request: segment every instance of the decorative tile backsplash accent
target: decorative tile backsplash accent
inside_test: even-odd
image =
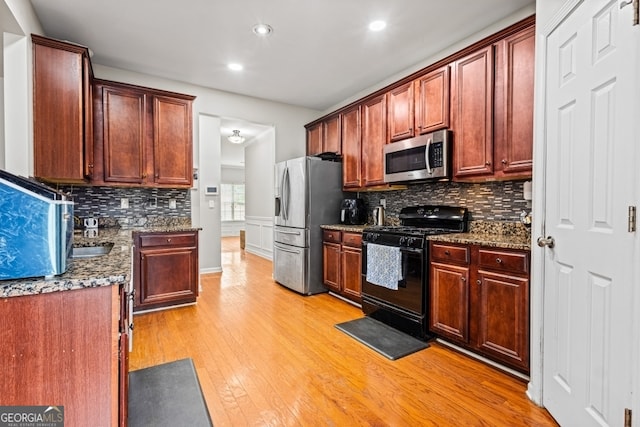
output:
[[[471,220],[508,221],[520,221],[520,212],[531,210],[531,202],[523,199],[523,181],[498,181],[483,183],[432,182],[411,185],[405,190],[382,192],[364,192],[359,195],[367,202],[369,211],[380,204],[380,199],[386,199],[386,206],[385,215],[391,223],[397,218],[401,208],[406,206],[423,205],[446,205],[466,207],[469,211]]]
[[[98,218],[99,227],[128,227],[151,226],[159,222],[163,224],[174,221],[183,222],[190,221],[191,215],[190,189],[135,188],[94,187],[62,186],[59,189],[72,195],[74,203],[74,214],[81,219],[91,217]],[[121,202],[123,198],[128,200],[129,208],[121,208]],[[171,200],[175,200],[175,208],[170,207]]]

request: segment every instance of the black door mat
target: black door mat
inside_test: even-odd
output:
[[[209,427],[213,426],[192,360],[189,358],[129,372],[128,415],[128,427],[141,427],[184,426],[197,427],[204,426]]]
[[[390,359],[395,360],[423,349],[427,348],[429,344],[402,332],[384,323],[369,317],[362,318],[338,324],[335,327],[367,346]]]

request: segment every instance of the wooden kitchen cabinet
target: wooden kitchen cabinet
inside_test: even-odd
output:
[[[429,285],[430,299],[429,328],[432,332],[461,344],[469,344],[469,310],[470,306],[469,299],[469,271],[470,253],[469,248],[465,247],[431,243],[430,286]]]
[[[45,181],[57,183],[83,183],[91,178],[93,170],[93,133],[92,86],[93,74],[87,47],[38,36],[32,34],[33,60],[33,92],[34,176]]]
[[[362,152],[363,186],[366,187],[384,185],[384,168],[383,149],[387,141],[387,98],[384,94],[370,99],[366,101],[362,104],[362,115],[363,119],[362,130]]]
[[[342,124],[341,128],[342,150],[343,180],[343,188],[347,189],[354,188],[360,188],[362,185],[362,140],[361,117],[361,105],[356,106],[347,110],[342,113]]]
[[[527,251],[445,243],[430,242],[430,330],[438,336],[505,365],[525,373],[529,373],[529,273],[530,255]]]
[[[495,45],[496,59],[494,121],[494,144],[495,148],[494,161],[495,166],[494,177],[502,179],[530,178],[532,174],[533,154],[533,112],[535,60],[535,29],[531,27],[505,38]]]
[[[96,113],[94,132],[95,136],[95,163],[94,184],[178,188],[191,186],[193,177],[192,106],[193,96],[179,94],[120,83],[96,80],[94,87],[94,106]]]
[[[454,159],[453,172],[455,181],[475,181],[530,178],[532,173],[533,145],[533,107],[535,39],[533,25],[456,61],[452,67],[452,128],[454,135]]]
[[[415,125],[416,131],[420,134],[428,133],[449,127],[450,107],[450,68],[448,64],[415,80],[414,84],[415,102]]]
[[[307,155],[311,156],[327,152],[341,154],[341,114],[336,114],[328,118],[307,128]]]
[[[64,405],[65,426],[126,426],[126,396],[127,384],[122,382],[128,375],[128,321],[122,317],[128,311],[122,306],[128,299],[125,293],[120,291],[118,285],[113,285],[6,298],[1,299],[2,313],[0,320],[0,358],[3,368],[3,379],[0,383],[0,393],[3,405]]]
[[[415,135],[414,128],[414,87],[413,82],[410,82],[390,90],[387,94],[388,114],[387,118],[389,143],[412,137]]]
[[[134,286],[135,290],[134,311],[162,308],[180,304],[195,303],[199,289],[198,247],[198,231],[185,231],[183,232],[134,232]]]
[[[361,254],[362,234],[358,233],[334,230],[323,230],[323,280],[325,285],[332,291],[341,296],[357,303],[361,303]]]

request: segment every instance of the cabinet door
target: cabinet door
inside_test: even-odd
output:
[[[383,148],[387,141],[387,113],[386,96],[382,95],[369,100],[362,104],[363,126],[362,146],[363,168],[363,182],[364,186],[370,186],[384,184]]]
[[[323,242],[323,283],[331,290],[337,292],[341,292],[341,274],[340,269],[341,265],[340,260],[340,251],[341,245],[338,243]]]
[[[322,135],[323,137],[322,152],[331,152],[339,154],[341,153],[341,115],[336,115],[328,119],[323,122],[323,128]]]
[[[429,315],[430,321],[429,325],[431,331],[445,337],[464,344],[469,343],[469,288],[468,284],[469,274],[469,268],[431,262],[430,271],[430,311]]]
[[[535,45],[534,28],[532,27],[504,39],[496,45],[496,76],[495,99],[495,165],[497,177],[518,178],[531,178],[533,153],[533,113],[534,99]]]
[[[418,132],[422,134],[449,127],[449,89],[450,85],[449,66],[447,65],[420,78],[415,83],[415,91],[416,127]]]
[[[311,127],[307,128],[307,155],[313,156],[322,152],[322,129],[323,131],[322,123],[317,123]]]
[[[362,167],[361,138],[361,113],[360,106],[355,107],[342,113],[342,127],[341,132],[342,136],[343,176],[343,188],[358,188],[362,186],[362,178],[361,171]]]
[[[154,96],[153,117],[154,128],[153,141],[154,155],[153,159],[154,169],[154,182],[159,185],[168,186],[191,186],[192,180],[193,163],[191,101],[163,96]]]
[[[362,264],[361,257],[361,249],[345,246],[342,247],[342,262],[341,271],[343,292],[345,296],[354,301],[359,302],[361,301]]]
[[[88,171],[85,167],[85,141],[90,150],[93,141],[87,133],[92,123],[85,123],[85,108],[90,102],[90,94],[84,92],[90,77],[83,53],[85,48],[69,46],[66,44],[33,35],[33,89],[34,175],[44,180],[65,183],[82,183],[85,179]]]
[[[144,92],[114,87],[103,86],[102,100],[103,118],[103,142],[104,182],[141,184],[146,179],[145,164],[145,145],[146,111],[147,98]]]
[[[393,142],[414,136],[414,106],[413,83],[410,82],[392,90],[388,93],[388,115],[389,141]]]
[[[477,309],[477,346],[479,350],[514,367],[528,370],[529,366],[529,282],[527,278],[501,274],[480,270],[476,281],[478,300],[474,305]]]
[[[179,248],[152,248],[140,250],[140,272],[139,303],[137,309],[146,309],[181,303],[195,302],[198,290],[197,255],[196,247],[181,247]]]
[[[493,48],[490,46],[456,61],[453,65],[452,74],[452,124],[454,139],[454,178],[461,178],[493,174]]]

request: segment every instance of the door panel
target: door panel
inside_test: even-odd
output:
[[[634,204],[634,167],[637,154],[633,149],[638,139],[634,134],[633,95],[636,91],[636,68],[637,35],[632,32],[631,6],[621,10],[617,2],[593,1],[580,3],[548,36],[546,58],[546,153],[544,234],[555,238],[555,247],[545,249],[544,274],[544,366],[543,371],[544,405],[561,425],[599,426],[623,425],[624,408],[631,408],[631,385],[629,378],[633,371],[631,360],[632,313],[631,306],[635,234],[627,232],[627,207]]]

